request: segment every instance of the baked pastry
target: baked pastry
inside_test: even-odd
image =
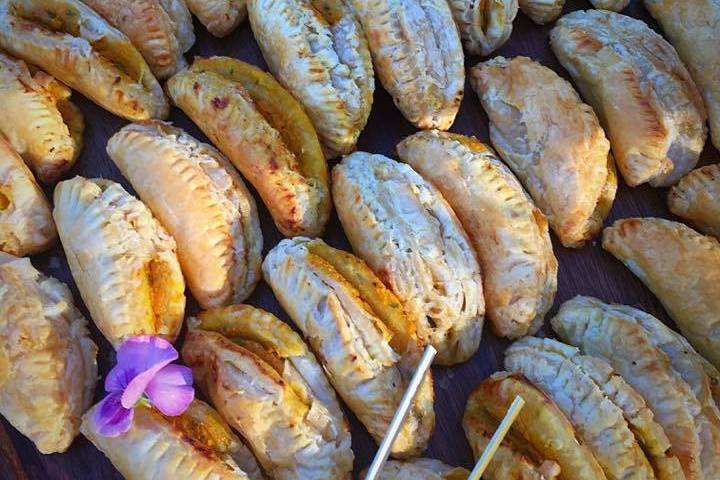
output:
[[[78,433],[82,414],[91,405],[97,380],[96,347],[90,337],[85,319],[75,307],[71,293],[63,283],[36,270],[27,258],[19,258],[0,252],[0,413],[17,429],[34,443],[40,452],[47,454],[66,451]]]
[[[566,247],[579,247],[600,231],[614,200],[617,184],[613,161],[609,154],[610,146],[604,132],[591,108],[582,102],[572,86],[553,71],[526,57],[506,58],[498,57],[473,67],[471,75],[471,83],[476,91],[490,120],[490,138],[497,151],[522,182],[538,206],[548,218],[550,225]]]
[[[43,183],[53,183],[74,164],[81,148],[84,123],[83,115],[77,107],[68,100],[71,94],[70,90],[42,71],[37,71],[32,75],[24,61],[9,57],[0,52],[0,102],[3,106],[4,112],[0,119],[0,132],[12,145]]]
[[[39,67],[71,88],[75,89],[102,107],[119,116],[131,121],[152,118],[165,118],[169,113],[169,105],[160,86],[142,56],[125,36],[79,0],[7,0],[0,3],[0,47],[13,55]]]
[[[503,372],[497,372],[479,384],[469,397],[463,420],[464,429],[476,456],[482,451],[477,443],[484,444],[488,431],[492,432],[505,415],[516,396],[521,396],[525,402],[502,445],[502,452],[491,461],[484,477],[489,480],[524,479],[550,479],[554,478],[580,480],[605,480],[606,476],[588,447],[579,441],[572,425],[553,400],[520,375]]]
[[[93,418],[94,408],[85,414],[81,428],[82,433],[101,451],[105,454],[126,480],[204,480],[208,479],[223,480],[260,480],[264,479],[255,459],[247,448],[232,432],[216,411],[202,401],[195,399],[184,413],[176,417],[167,417],[146,404],[140,403],[135,407],[133,421],[130,430],[116,437],[104,436],[97,433]]]
[[[184,282],[176,254],[176,244],[143,203],[125,191],[120,184],[104,179],[87,179],[79,176],[58,184],[55,190],[53,215],[71,272],[91,316],[99,330],[116,348],[126,337],[144,334],[155,335],[174,341],[181,328],[185,308]]]
[[[408,319],[399,300],[373,273],[364,262],[351,254],[330,247],[321,240],[298,237],[282,241],[268,253],[263,264],[264,277],[281,305],[302,333],[322,363],[331,383],[344,401],[378,442],[382,440],[420,359],[421,351],[414,324]],[[432,375],[428,371],[391,451],[394,457],[416,456],[424,451],[434,426]]]
[[[631,218],[620,220],[603,232],[603,247],[620,260],[643,281],[662,303],[681,331],[695,349],[716,367],[720,369],[720,284],[718,277],[720,270],[720,244],[716,239],[702,235],[682,224],[664,219],[650,218]]]
[[[385,89],[392,97],[397,107],[407,120],[422,129],[438,128],[445,131],[454,123],[463,95],[465,78],[462,45],[450,8],[445,0],[351,0],[356,14],[366,34],[376,74]]]
[[[595,8],[619,12],[624,9],[630,4],[630,0],[589,0]]]
[[[690,222],[702,232],[720,239],[720,164],[705,165],[692,171],[680,180],[676,185],[672,187],[668,195],[668,206],[672,213]]]
[[[485,310],[480,268],[469,239],[457,217],[439,191],[410,167],[380,155],[357,152],[348,156],[333,169],[333,196],[338,216],[354,251],[365,260],[383,282],[401,300],[421,342],[432,344],[438,351],[435,363],[449,365],[466,361],[477,351],[482,333],[483,318]]]
[[[458,467],[451,467],[438,460],[426,458],[417,458],[404,461],[390,460],[385,463],[376,480],[467,480],[469,473],[466,469]],[[360,476],[365,477],[365,471]]]
[[[551,32],[551,46],[557,57],[573,78],[583,96],[593,106],[608,134],[618,167],[629,186],[636,186],[648,182],[654,186],[670,186],[694,167],[697,162],[706,138],[705,113],[700,95],[688,72],[669,43],[640,20],[605,10],[575,11],[562,17]]]
[[[452,13],[464,46],[468,53],[475,55],[488,55],[501,46],[508,40],[512,32],[514,20],[518,10],[518,0],[495,0],[478,2],[473,0],[448,0]]]
[[[348,153],[354,150],[358,138],[368,119],[373,101],[374,85],[374,74],[369,50],[363,31],[350,6],[341,0],[249,0],[248,5],[249,19],[256,39],[270,70],[290,93],[301,103],[311,120],[329,158]]]
[[[157,78],[167,78],[188,65],[182,54],[191,48],[195,41],[191,16],[184,0],[81,0],[102,16],[112,25],[126,35],[142,55]]]
[[[327,182],[327,168],[320,144],[311,122],[298,102],[269,75],[252,65],[226,57],[213,57],[206,59],[197,58],[189,69],[177,74],[168,81],[166,87],[173,102],[189,116],[233,163],[260,194],[281,233],[287,236],[321,234],[329,216],[331,202]]]
[[[718,438],[718,426],[702,411],[702,407],[690,387],[674,369],[667,355],[654,345],[648,334],[625,310],[589,297],[578,297],[562,304],[558,315],[550,322],[562,339],[582,349],[585,354],[601,357],[608,361],[617,372],[646,399],[657,420],[663,427],[671,443],[670,455],[679,459],[687,479],[718,478],[720,458]]]
[[[189,328],[182,351],[183,360],[193,369],[194,379],[229,424],[242,434],[265,471],[274,479],[282,480],[297,479],[350,479],[353,463],[349,428],[332,389],[326,379],[320,366],[298,334],[272,314],[248,305],[237,305],[203,312],[189,321]]]
[[[57,236],[56,229],[52,218],[50,205],[45,195],[36,182],[31,172],[20,157],[8,143],[0,135],[0,251],[19,256],[32,255],[45,250],[55,243]]]
[[[217,37],[223,37],[228,35],[233,32],[236,28],[247,16],[247,11],[246,0],[185,0],[189,9],[207,29],[211,34]]]
[[[523,13],[527,15],[531,20],[537,24],[542,25],[553,21],[559,17],[565,4],[565,0],[519,0],[519,6]]]
[[[398,156],[438,189],[454,210],[468,234],[477,253],[483,276],[483,287],[487,314],[494,330],[499,336],[515,338],[534,333],[541,327],[545,314],[552,305],[557,285],[557,263],[549,236],[547,220],[534,205],[510,170],[500,161],[492,150],[474,138],[447,132],[423,131],[406,138],[397,146]]]
[[[153,121],[148,123],[128,125],[111,137],[107,146],[108,153],[143,201],[177,242],[179,260],[191,291],[202,307],[207,308],[241,302],[248,297],[261,277],[262,234],[254,199],[229,161],[213,147],[198,141],[180,129],[159,121]]]
[[[716,47],[720,40],[720,33],[717,26],[720,21],[720,3],[716,0],[685,0],[681,2],[670,0],[644,0],[645,7],[658,22],[688,69],[703,97],[708,115],[713,144],[720,150],[720,52]]]

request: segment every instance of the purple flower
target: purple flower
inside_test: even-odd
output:
[[[104,436],[115,437],[129,430],[132,423],[135,405],[141,401],[147,401],[165,415],[174,416],[182,414],[188,407],[194,397],[192,374],[188,367],[172,364],[178,357],[178,353],[170,343],[160,337],[150,336],[137,336],[125,340],[117,349],[117,363],[107,376],[105,382],[105,389],[108,393],[95,410],[93,417],[97,432]]]

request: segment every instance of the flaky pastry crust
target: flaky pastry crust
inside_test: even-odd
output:
[[[518,11],[518,0],[491,0],[487,1],[465,0],[448,0],[450,7],[464,46],[468,53],[475,55],[488,55],[501,46],[509,39],[513,29],[513,22]]]
[[[698,168],[690,172],[671,188],[668,194],[668,206],[672,213],[688,221],[702,232],[720,239],[720,164],[713,164]]]
[[[228,35],[234,31],[237,27],[247,16],[247,0],[185,0],[190,11],[195,15],[211,34],[217,37],[223,37]]]

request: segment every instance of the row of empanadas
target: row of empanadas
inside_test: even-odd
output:
[[[680,180],[676,185],[672,187],[668,195],[668,205],[671,212],[687,220],[702,232],[720,239],[720,164],[713,164],[704,166],[694,170]]]

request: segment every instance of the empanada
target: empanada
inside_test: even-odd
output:
[[[670,454],[679,459],[687,480],[717,478],[720,473],[720,445],[717,440],[717,428],[703,412],[701,405],[689,386],[673,368],[668,356],[653,344],[646,331],[640,326],[623,310],[589,297],[577,297],[562,305],[558,314],[551,322],[554,329],[564,340],[582,349],[584,353],[605,358],[619,374],[644,397],[658,422],[662,425],[671,443]]]
[[[124,190],[120,184],[104,179],[87,179],[79,176],[58,184],[55,190],[53,215],[72,275],[94,322],[107,339],[116,347],[127,337],[143,334],[159,335],[173,342],[181,328],[185,304],[185,285],[176,254],[176,244],[144,204]]]
[[[0,132],[10,143],[43,183],[53,183],[67,170],[73,165],[82,146],[82,135],[84,127],[83,114],[68,99],[71,93],[69,89],[42,71],[31,74],[25,62],[0,53],[0,103],[5,111],[0,118]]]
[[[561,349],[566,346],[552,340],[528,337],[515,342],[505,353],[505,368],[510,371],[522,374],[551,397],[576,428],[580,438],[591,450],[609,479],[639,479],[655,480],[655,475],[649,461],[626,421],[622,411],[582,369],[560,354],[554,352],[553,349]]]
[[[481,337],[485,309],[480,269],[469,239],[458,219],[440,192],[409,166],[380,155],[357,152],[348,156],[333,169],[333,196],[338,216],[354,251],[365,260],[383,282],[402,302],[422,342],[432,344],[438,351],[436,362],[445,366],[466,361],[477,351]]]
[[[263,468],[272,478],[277,480],[350,479],[353,463],[349,428],[335,396],[319,364],[297,333],[271,314],[248,305],[236,305],[203,312],[195,319],[191,319],[182,352],[183,359],[193,370],[195,380],[230,425],[239,431],[249,444]]]
[[[373,101],[374,75],[370,54],[365,36],[349,5],[342,0],[248,0],[249,19],[255,36],[270,70],[277,78],[302,105],[312,121],[329,158],[354,151],[356,142],[368,119]]]
[[[483,285],[487,314],[496,333],[501,336],[515,338],[537,332],[553,302],[557,284],[557,261],[554,255],[545,217],[534,205],[510,170],[499,160],[491,149],[474,138],[446,132],[427,131],[415,133],[396,146],[399,156],[439,190],[458,216],[469,236],[477,253],[483,276]]]
[[[662,303],[683,334],[698,351],[717,368],[720,368],[720,244],[715,238],[702,235],[680,223],[658,218],[630,218],[617,221],[613,226],[604,230],[602,246],[620,260],[643,281]]]
[[[97,379],[96,346],[90,337],[85,319],[74,305],[71,292],[63,283],[36,270],[27,258],[19,258],[0,252],[0,412],[15,428],[31,439],[41,453],[65,452],[78,434],[81,416],[91,404]]]
[[[490,119],[490,138],[496,150],[523,183],[538,206],[548,218],[550,224],[565,247],[578,247],[599,232],[614,200],[617,184],[612,158],[609,154],[610,145],[592,109],[582,102],[572,86],[553,71],[526,57],[508,59],[498,57],[473,67],[471,81]]]
[[[672,213],[688,221],[695,226],[702,232],[720,239],[720,164],[705,165],[692,171],[680,180],[676,185],[672,187],[668,195],[668,206]]]
[[[167,417],[143,402],[135,407],[133,422],[130,430],[116,437],[103,436],[97,433],[93,420],[94,407],[83,418],[81,431],[98,449],[104,453],[123,476],[128,480],[260,480],[264,478],[255,459],[247,448],[232,432],[228,426],[210,406],[196,399],[182,415],[175,417]]]
[[[713,144],[720,150],[720,51],[717,47],[720,42],[720,2],[716,0],[644,0],[644,5],[653,17],[657,20],[692,76],[704,99],[709,121]]]
[[[166,88],[174,103],[183,110],[228,157],[259,193],[281,233],[287,236],[321,234],[329,216],[331,204],[327,181],[327,167],[318,138],[310,120],[299,103],[268,74],[254,66],[228,57],[214,57],[207,59],[198,58],[189,69],[175,75],[167,83]]]
[[[183,0],[81,0],[102,16],[112,25],[126,35],[143,56],[155,76],[160,79],[169,77],[188,65],[183,55],[195,43],[191,16]],[[167,3],[170,8],[166,8]]]
[[[408,319],[400,302],[363,261],[352,255],[330,247],[321,241],[298,237],[282,241],[266,255],[263,265],[264,277],[280,303],[313,348],[335,389],[373,437],[379,442],[384,436],[420,357],[420,347],[413,322]],[[432,375],[428,371],[391,451],[392,456],[406,457],[420,454],[426,447],[434,426]]]
[[[190,10],[208,30],[211,34],[217,37],[223,37],[228,35],[233,32],[236,28],[247,16],[247,11],[246,0],[184,0]]]
[[[36,254],[49,248],[56,240],[57,234],[54,222],[52,218],[50,205],[45,195],[36,182],[32,173],[12,147],[5,139],[0,136],[0,251],[19,256]]]
[[[467,480],[469,472],[463,468],[449,466],[438,460],[426,458],[417,458],[405,461],[390,460],[385,463],[377,478],[379,480]],[[364,477],[365,473],[360,475]]]
[[[177,242],[179,260],[191,291],[202,307],[207,308],[242,302],[252,291],[260,278],[261,257],[263,240],[255,202],[238,174],[226,158],[213,147],[198,141],[180,129],[158,121],[127,125],[108,140],[107,151],[143,201]]]
[[[20,58],[41,68],[70,87],[78,91],[109,111],[128,120],[142,120],[150,118],[165,118],[169,113],[169,105],[160,86],[142,56],[125,36],[79,0],[6,0],[0,3],[0,47]]]
[[[519,0],[519,6],[523,13],[528,16],[531,20],[537,24],[543,25],[553,21],[559,17],[564,6],[566,0]]]
[[[464,0],[448,0],[454,19],[459,31],[464,46],[469,54],[486,56],[501,46],[509,39],[513,29],[513,23],[518,10],[518,0],[494,0],[486,1]]]
[[[630,0],[589,0],[595,8],[619,12],[624,9],[630,4]]]
[[[459,34],[454,22],[450,8],[445,0],[350,0],[367,37],[376,74],[384,87],[392,97],[397,107],[407,120],[422,129],[436,128],[447,131],[453,123],[463,97],[465,76],[463,52]]]
[[[605,480],[606,476],[588,447],[579,441],[572,425],[553,400],[520,375],[503,372],[497,372],[479,384],[469,397],[463,422],[466,433],[470,439],[478,435],[486,438],[489,424],[501,421],[516,396],[521,396],[525,403],[503,443],[515,452],[514,459],[526,465],[521,471],[519,462],[509,472],[505,472],[507,458],[505,454],[491,462],[497,465],[503,461],[497,473],[490,473],[489,480],[501,480],[519,478],[539,479],[557,477],[561,480]],[[503,471],[507,476],[500,476]]]
[[[694,167],[703,148],[707,131],[705,124],[706,115],[699,92],[685,67],[670,44],[640,20],[605,10],[575,11],[561,18],[551,32],[551,46],[557,57],[573,78],[583,96],[594,108],[608,134],[616,161],[627,184],[635,186],[648,182],[654,186],[670,186]]]

